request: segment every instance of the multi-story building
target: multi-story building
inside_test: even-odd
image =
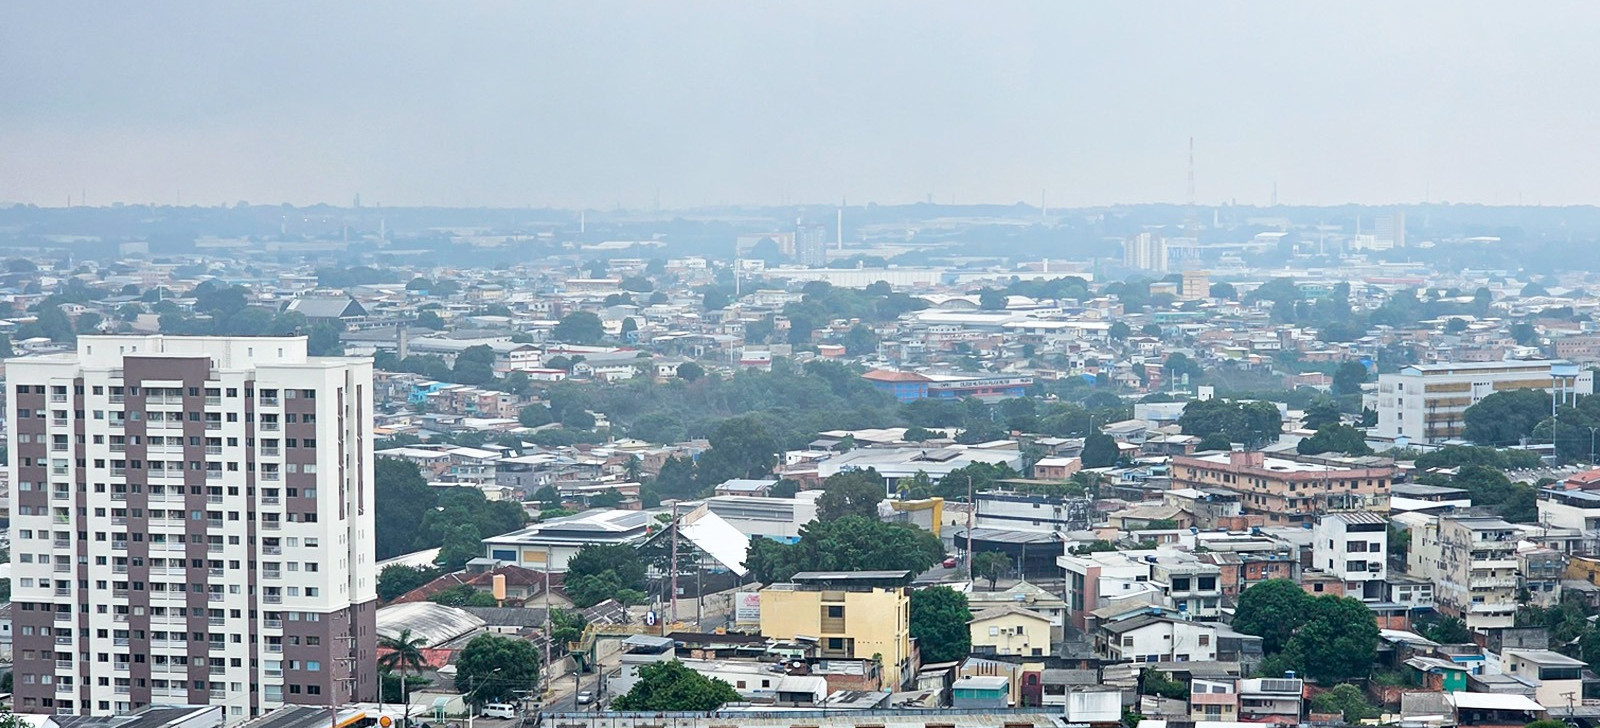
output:
[[[1435,609],[1461,619],[1473,630],[1512,627],[1518,606],[1517,593],[1519,582],[1516,551],[1518,532],[1516,526],[1498,518],[1463,516],[1436,516],[1412,527],[1412,543],[1407,555],[1409,574],[1434,582]]]
[[[1529,360],[1415,365],[1405,367],[1397,373],[1380,375],[1376,398],[1378,421],[1374,434],[1381,437],[1426,442],[1457,438],[1465,431],[1465,410],[1492,393],[1525,388],[1553,392],[1565,402],[1593,392],[1593,373],[1566,361]]]
[[[1386,598],[1387,560],[1387,519],[1374,513],[1351,512],[1329,514],[1320,518],[1316,526],[1313,547],[1313,563],[1315,568],[1336,576],[1344,581],[1344,595],[1368,602],[1382,601]]]
[[[1205,662],[1218,660],[1217,625],[1148,614],[1140,614],[1135,616],[1100,625],[1094,634],[1094,647],[1096,658],[1107,661],[1157,662],[1168,661],[1186,662],[1191,661]]]
[[[291,703],[328,705],[371,699],[375,693],[375,606],[371,363],[360,359],[308,357],[304,337],[190,337],[156,336],[80,336],[75,352],[8,361],[11,484],[16,709],[27,712],[109,715],[163,703],[221,705],[231,722]]]
[[[1144,231],[1123,242],[1124,266],[1133,269],[1162,272],[1167,272],[1169,265],[1167,239]]]
[[[1366,511],[1387,513],[1391,481],[1395,472],[1393,464],[1342,465],[1335,462],[1306,462],[1268,456],[1260,452],[1230,452],[1172,458],[1172,488],[1221,489],[1238,494],[1244,514],[1263,516],[1269,525],[1310,522],[1318,515],[1331,512]]]
[[[900,687],[912,674],[909,622],[909,591],[906,586],[912,574],[905,571],[864,571],[860,572],[800,572],[787,582],[771,584],[760,592],[760,632],[767,637],[781,640],[816,639],[818,657],[858,659],[880,656],[885,684]]]

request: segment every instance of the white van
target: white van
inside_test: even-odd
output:
[[[480,715],[484,717],[511,719],[516,718],[516,708],[510,704],[498,703],[491,703],[484,705]]]

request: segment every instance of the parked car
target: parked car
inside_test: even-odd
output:
[[[503,703],[488,703],[483,706],[480,715],[484,717],[510,719],[514,719],[517,714],[515,706]]]
[[[595,700],[592,691],[584,690],[577,693],[576,700],[577,704],[582,705],[586,705],[590,704]]]
[[[942,562],[942,566],[946,568],[952,568],[956,566],[959,560],[954,556],[949,556]]]

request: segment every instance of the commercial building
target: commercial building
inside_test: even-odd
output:
[[[894,396],[899,402],[906,403],[925,398],[947,400],[974,398],[991,403],[1010,398],[1024,397],[1032,381],[1032,377],[1011,375],[998,376],[960,373],[932,373],[875,369],[861,375],[878,390]]]
[[[636,544],[646,540],[652,525],[657,523],[648,512],[627,510],[592,510],[580,514],[541,522],[511,533],[484,539],[485,555],[489,558],[539,571],[566,572],[567,562],[587,544]]]
[[[1432,582],[1435,586],[1435,606],[1440,611],[1463,620],[1470,630],[1512,627],[1517,609],[1518,563],[1516,552],[1518,533],[1516,526],[1498,518],[1462,516],[1431,516],[1411,527],[1412,541],[1407,556],[1409,574]]]
[[[1553,392],[1565,402],[1593,392],[1593,373],[1566,361],[1530,360],[1419,365],[1406,366],[1397,373],[1379,375],[1376,403],[1378,423],[1374,433],[1378,437],[1419,442],[1431,442],[1462,437],[1465,426],[1464,414],[1467,409],[1492,393],[1526,388]]]
[[[909,627],[909,592],[907,588],[911,575],[908,571],[861,571],[857,572],[800,572],[787,582],[771,584],[760,592],[760,629],[762,634],[775,640],[815,640],[818,657],[851,659],[881,657],[884,682],[896,689],[913,676]]]
[[[1395,467],[1386,461],[1347,465],[1335,461],[1309,462],[1267,456],[1260,452],[1228,452],[1194,456],[1172,457],[1172,480],[1174,489],[1189,488],[1208,491],[1219,489],[1239,494],[1243,514],[1263,516],[1268,525],[1311,522],[1318,515],[1331,512],[1354,511],[1387,512],[1391,483],[1395,473]]]
[[[327,705],[375,698],[375,592],[371,362],[360,359],[308,357],[303,337],[189,337],[153,336],[80,336],[74,352],[7,361],[8,417],[14,429],[9,452],[16,708],[22,712],[111,715],[161,703],[221,705],[230,723],[291,703]]]
[[[1325,515],[1318,520],[1313,548],[1313,567],[1344,580],[1344,594],[1368,603],[1386,600],[1387,560],[1387,519],[1374,513],[1352,512]]]

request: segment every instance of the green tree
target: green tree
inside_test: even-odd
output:
[[[1415,626],[1419,634],[1430,640],[1443,644],[1465,644],[1473,641],[1472,634],[1461,619],[1445,615],[1436,615],[1430,619],[1418,619]]]
[[[886,497],[882,478],[874,468],[863,470],[846,471],[827,477],[822,483],[823,494],[817,500],[818,520],[833,520],[846,516],[859,516],[871,519],[878,519],[878,506]]]
[[[1003,292],[991,288],[985,287],[978,292],[980,309],[993,311],[998,310],[1004,310],[1007,306],[1007,297]]]
[[[1311,598],[1295,582],[1285,579],[1270,579],[1251,586],[1240,594],[1232,626],[1237,631],[1262,637],[1265,654],[1276,654],[1283,650],[1305,619]]]
[[[402,564],[395,564],[386,567],[379,573],[377,591],[379,599],[384,602],[389,602],[426,584],[439,576],[439,571],[435,569],[410,566]]]
[[[1463,415],[1465,426],[1464,437],[1480,445],[1491,446],[1519,445],[1522,438],[1532,435],[1534,427],[1551,415],[1551,396],[1545,392],[1529,388],[1494,392],[1466,409]]]
[[[989,581],[991,589],[995,589],[999,579],[1011,572],[1013,564],[1011,558],[1003,552],[997,551],[989,551],[980,553],[973,557],[972,567],[975,574]]]
[[[383,560],[406,554],[418,547],[417,527],[436,504],[436,497],[414,463],[394,458],[379,457],[375,464],[374,506],[376,559]]]
[[[740,695],[729,683],[717,678],[708,678],[686,667],[676,659],[640,666],[638,680],[629,692],[615,699],[611,706],[612,710],[654,712],[682,711],[687,712],[707,712],[716,710],[726,703],[742,700]]]
[[[971,619],[967,596],[944,585],[913,590],[910,595],[910,616],[909,629],[911,637],[917,640],[925,664],[954,661],[966,658],[970,650],[971,638],[968,624]]]
[[[486,633],[472,638],[457,656],[455,684],[456,690],[464,694],[472,706],[496,702],[513,702],[519,692],[526,692],[536,688],[542,659],[531,642],[518,638]]]
[[[1228,440],[1228,436],[1218,432],[1214,432],[1199,439],[1201,443],[1195,446],[1195,450],[1202,452],[1209,450],[1233,450],[1233,442]]]
[[[637,603],[646,588],[644,559],[633,546],[625,544],[591,544],[585,546],[569,561],[564,587],[574,604],[581,608],[587,608],[607,599],[628,597]]]
[[[541,404],[532,404],[520,410],[518,416],[519,424],[524,427],[534,428],[549,424],[554,420],[553,414],[548,406]]]
[[[1331,400],[1323,399],[1313,403],[1305,408],[1305,414],[1302,420],[1302,427],[1314,431],[1330,425],[1337,425],[1341,423],[1341,416],[1337,405]]]
[[[598,315],[589,311],[574,311],[561,319],[552,331],[552,337],[558,341],[581,345],[592,345],[601,342],[605,335],[604,326]]]
[[[37,315],[37,325],[42,335],[58,343],[72,343],[76,341],[76,332],[69,317],[61,310],[59,305],[51,304],[42,305]]]
[[[436,311],[432,310],[423,310],[418,315],[415,323],[419,326],[435,330],[443,330],[446,324]]]
[[[1120,320],[1112,323],[1108,329],[1108,335],[1111,339],[1119,341],[1127,339],[1132,333],[1131,327],[1126,323]]]
[[[1379,640],[1379,630],[1371,611],[1358,599],[1326,595],[1310,600],[1311,607],[1305,611],[1307,618],[1290,639],[1284,650],[1306,675],[1325,686],[1364,677],[1370,673]]]
[[[1146,695],[1154,695],[1176,700],[1186,700],[1190,694],[1189,686],[1178,680],[1173,679],[1170,674],[1160,670],[1152,669],[1146,669],[1141,671],[1139,680],[1140,684],[1140,693]]]
[[[1096,432],[1091,434],[1087,437],[1080,457],[1084,468],[1097,468],[1114,466],[1119,456],[1119,451],[1114,438],[1103,433]]]
[[[1354,361],[1347,361],[1340,364],[1334,373],[1333,378],[1332,390],[1335,395],[1351,395],[1360,393],[1362,384],[1366,381],[1368,371],[1365,365]]]
[[[405,688],[402,699],[408,710],[410,705],[409,676],[412,672],[421,673],[428,665],[423,650],[428,646],[425,638],[413,635],[410,629],[404,629],[392,636],[378,635],[378,649],[385,652],[378,657],[378,666],[386,672],[393,672],[397,670],[401,673],[401,683]]]
[[[1322,427],[1311,437],[1301,440],[1297,445],[1297,453],[1304,455],[1311,455],[1332,452],[1350,455],[1370,455],[1372,451],[1365,441],[1365,433],[1349,425],[1336,424]]]
[[[801,527],[798,541],[789,545],[768,539],[752,539],[745,564],[755,578],[763,583],[784,581],[801,571],[904,570],[919,574],[945,558],[945,549],[937,536],[914,526],[879,521],[858,516],[846,516],[830,521],[813,521]]]
[[[841,341],[845,348],[848,356],[863,356],[876,352],[879,342],[879,337],[869,328],[860,324],[856,324],[842,336]]]
[[[467,562],[483,555],[483,548],[480,533],[476,526],[470,523],[462,523],[450,526],[444,533],[440,552],[435,561],[448,573],[462,570]]]
[[[1238,296],[1235,288],[1232,284],[1225,282],[1217,282],[1211,284],[1209,291],[1210,297],[1226,300],[1235,300]]]
[[[688,382],[693,382],[703,377],[705,373],[705,369],[695,362],[684,362],[677,367],[676,374],[678,378]]]
[[[1377,717],[1380,712],[1367,701],[1362,689],[1353,684],[1345,683],[1334,686],[1330,689],[1312,696],[1312,710],[1317,713],[1340,714],[1348,725],[1359,725],[1361,721]]]

